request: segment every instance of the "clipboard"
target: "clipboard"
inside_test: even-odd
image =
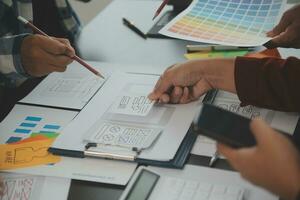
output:
[[[168,161],[162,161],[143,159],[137,158],[133,156],[129,156],[109,154],[99,154],[90,152],[80,151],[76,151],[64,149],[54,148],[52,147],[47,150],[55,155],[79,158],[93,157],[98,158],[113,159],[120,160],[137,162],[138,164],[145,165],[164,167],[169,168],[173,168],[182,169],[186,163],[190,153],[197,138],[197,134],[194,133],[192,126],[191,126],[188,131],[177,152],[175,156],[172,160]]]
[[[174,168],[182,168],[186,161],[196,139],[196,135],[192,131],[191,124],[196,113],[196,107],[200,102],[198,101],[183,105],[158,105],[146,116],[132,117],[112,112],[112,100],[117,98],[121,91],[130,91],[134,90],[135,91],[143,85],[143,88],[149,84],[155,84],[159,76],[151,75],[134,74],[117,72],[111,75],[111,77],[89,103],[63,131],[49,150],[53,154],[58,155],[81,158],[91,157],[108,159],[112,159],[136,162],[140,164],[159,166]],[[102,135],[99,130],[92,127],[102,127],[102,122],[109,122],[113,124],[122,123],[126,125],[135,126],[145,128],[157,128],[163,130],[158,140],[149,149],[145,149],[140,152],[132,149],[119,149],[112,145],[107,147],[108,151],[102,151],[103,148],[99,148],[98,143],[90,145],[86,139],[89,134],[90,130],[95,130],[95,135]],[[102,145],[106,143],[99,143]]]

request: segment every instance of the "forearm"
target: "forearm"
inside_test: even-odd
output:
[[[211,84],[212,88],[224,90],[229,92],[236,93],[236,88],[234,78],[235,59],[215,59],[213,60],[206,60],[206,64],[201,66],[201,72],[200,70],[201,75],[200,76],[205,78]]]
[[[285,111],[293,111],[295,112],[300,111],[300,92],[299,94],[300,81],[299,77],[300,73],[300,60],[295,58],[289,58],[285,60],[273,58],[258,59],[252,58],[240,57],[236,59],[235,66],[235,81],[237,93],[243,105],[247,105],[249,104],[267,108]]]

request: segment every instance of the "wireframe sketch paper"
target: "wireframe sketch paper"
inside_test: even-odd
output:
[[[69,189],[71,180],[64,178],[50,177],[30,175],[14,173],[7,173],[1,172],[0,175],[3,179],[4,183],[4,195],[0,197],[1,200],[39,200],[44,199],[42,200],[59,199],[67,199]],[[55,191],[55,193],[52,192]]]
[[[258,0],[254,1],[248,0],[237,0],[233,1],[223,0],[194,0],[189,7],[175,18],[160,31],[161,34],[176,38],[200,42],[217,44],[235,46],[258,46],[262,45],[271,39],[266,36],[266,33],[271,30],[279,20],[282,12],[286,4],[286,0]]]
[[[88,104],[79,114],[64,130],[54,143],[52,148],[63,151],[68,151],[85,152],[87,142],[93,142],[105,144],[118,144],[115,146],[138,147],[145,149],[138,154],[138,158],[151,160],[166,161],[170,161],[174,157],[188,130],[196,112],[196,108],[199,102],[195,102],[183,105],[154,105],[147,111],[148,115],[137,115],[130,112],[119,113],[115,112],[114,105],[116,99],[121,96],[135,94],[141,94],[141,91],[144,91],[143,95],[149,94],[152,90],[159,77],[155,75],[134,74],[118,72],[114,72],[101,89]]]
[[[95,75],[81,66],[81,65],[76,62],[69,65],[66,71],[62,73],[54,72],[49,75],[28,95],[19,102],[24,103],[56,107],[78,109],[82,109],[102,85],[105,81],[105,80]],[[106,74],[105,77],[109,75]]]
[[[132,125],[124,125],[120,123],[108,122],[104,122],[100,123],[95,123],[95,127],[90,130],[86,139],[87,141],[99,144],[107,145],[111,145],[121,147],[125,147],[140,150],[149,148],[154,142],[158,137],[162,130],[157,128],[144,127]]]
[[[154,101],[149,100],[147,96],[149,94],[125,94],[123,95],[118,97],[114,104],[112,106],[112,112],[120,114],[135,115],[142,116],[146,116],[150,111],[154,104]]]
[[[32,199],[37,191],[33,191],[38,187],[42,187],[37,185],[38,182],[40,182],[39,177],[34,176],[14,175],[10,175],[1,173],[0,175],[3,176],[4,186],[5,190],[4,191],[4,195],[0,197],[1,200],[8,200],[25,199],[27,200]]]

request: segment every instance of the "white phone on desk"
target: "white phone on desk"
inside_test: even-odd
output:
[[[243,180],[238,173],[198,166],[186,165],[184,170],[158,168],[154,167],[139,167],[128,184],[119,200],[213,200],[222,199],[226,200],[263,199],[274,200],[278,198],[264,190],[250,184]]]

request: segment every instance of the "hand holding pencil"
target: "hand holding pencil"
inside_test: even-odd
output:
[[[33,35],[25,37],[21,45],[21,61],[23,66],[25,70],[29,75],[38,77],[43,76],[55,71],[62,72],[66,70],[66,66],[74,60],[78,62],[93,73],[98,76],[104,78],[101,74],[87,63],[77,56],[76,57],[75,51],[67,39],[51,37],[36,27],[24,18],[19,16],[18,19],[37,33],[40,35]]]

